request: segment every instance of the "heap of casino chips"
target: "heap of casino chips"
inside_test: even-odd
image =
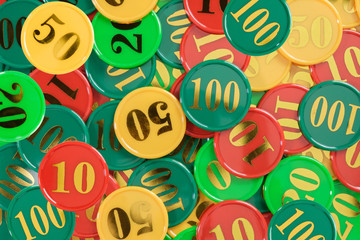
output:
[[[251,239],[358,239],[360,225],[359,141],[360,137],[360,86],[357,82],[360,72],[360,33],[356,32],[360,22],[359,1],[292,0],[250,1],[130,0],[76,0],[62,1],[13,0],[0,2],[0,128],[0,239],[129,239],[198,239],[202,240]]]

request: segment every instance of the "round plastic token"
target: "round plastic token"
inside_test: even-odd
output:
[[[1,158],[0,165],[0,182],[3,184],[2,193],[0,196],[0,208],[4,210],[8,210],[8,207],[11,201],[14,197],[19,191],[25,188],[33,185],[37,185],[38,180],[38,176],[36,172],[29,168],[21,158],[17,150],[17,147],[15,143],[11,143],[4,146],[0,147],[0,154]],[[17,175],[13,174],[17,172]]]
[[[134,155],[143,158],[157,158],[162,157],[170,153],[179,145],[185,134],[185,123],[186,119],[180,104],[178,100],[170,93],[163,89],[152,87],[144,87],[131,92],[121,101],[116,110],[114,120],[115,133],[121,145],[127,150]]]
[[[300,130],[298,122],[298,110],[300,103],[302,99],[309,90],[301,85],[291,84],[283,84],[273,88],[264,95],[258,105],[258,108],[265,110],[271,114],[277,119],[281,126],[284,132],[285,141],[285,145],[284,154],[291,154],[298,153],[304,151],[312,146],[303,135]]]
[[[196,234],[197,226],[194,226],[190,228],[184,230],[173,239],[175,240],[194,240],[194,239],[196,240]]]
[[[122,23],[131,23],[143,18],[153,10],[156,6],[157,0],[143,0],[134,2],[130,0],[92,0],[97,10],[103,15],[107,18],[115,22]]]
[[[233,46],[242,53],[253,56],[265,55],[275,51],[283,45],[287,38],[290,32],[291,22],[291,16],[289,8],[286,1],[282,0],[271,1],[258,1],[248,0],[246,1],[230,1],[225,10],[223,20],[223,24],[225,35]]]
[[[329,211],[319,204],[318,203],[306,200],[297,200],[284,206],[273,216],[268,229],[268,240],[290,239],[297,235],[299,239],[336,239],[336,228],[335,223]],[[307,231],[303,230],[307,227]]]
[[[355,27],[360,25],[360,19],[355,8],[355,2],[359,0],[337,0],[335,1],[331,1],[332,5],[336,8],[341,18],[342,23],[344,28],[350,28]]]
[[[278,85],[282,81],[283,81],[289,72],[291,66],[291,62],[276,52],[274,52],[264,56],[257,56],[251,57],[249,65],[245,72],[250,84],[252,91],[263,91],[268,90]]]
[[[199,223],[199,219],[202,213],[210,206],[214,204],[214,202],[208,198],[200,191],[198,191],[198,199],[196,205],[194,209],[187,219],[178,225],[171,228],[169,228],[168,233],[171,237],[175,237],[183,231]]]
[[[240,236],[245,237],[245,239],[267,240],[267,225],[263,216],[257,209],[250,204],[239,200],[228,200],[216,204],[207,209],[202,215],[200,219],[200,222],[197,228],[197,239],[202,240],[218,240],[217,236],[224,236],[223,239],[233,239]]]
[[[14,197],[9,206],[7,218],[8,227],[12,237],[16,240],[31,239],[38,239],[42,240],[55,239],[69,239],[72,235],[75,225],[75,213],[64,211],[51,205],[45,198],[39,188],[39,186],[32,186],[34,187],[29,187],[23,190]]]
[[[358,160],[358,156],[360,148],[360,142],[359,142],[350,147],[344,150],[331,152],[331,159],[332,167],[336,175],[341,182],[343,184],[350,189],[357,192],[360,192],[360,181],[359,177],[360,170],[359,165],[360,167],[360,161]]]
[[[81,118],[73,111],[65,107],[56,105],[50,105],[46,107],[45,116],[40,126],[30,137],[18,142],[18,146],[19,152],[22,158],[33,170],[38,171],[41,162],[46,153],[61,142],[72,141],[76,141],[89,142],[89,134],[85,124]]]
[[[247,200],[255,194],[261,186],[263,181],[263,177],[249,179],[239,178],[231,174],[224,169],[217,160],[214,149],[214,141],[210,140],[202,147],[196,157],[195,164],[195,174],[194,174],[198,187],[207,197],[216,202],[228,200]]]
[[[190,215],[194,208],[198,197],[196,184],[194,178],[190,172],[184,165],[170,158],[165,158],[161,159],[153,160],[144,163],[135,169],[129,180],[128,185],[131,186],[137,186],[145,188],[152,191],[159,196],[166,206],[169,218],[169,227],[175,226],[181,223]],[[173,191],[172,195],[164,194],[169,191]]]
[[[181,61],[186,71],[188,71],[195,66],[200,63],[207,60],[216,59],[220,59],[225,60],[232,63],[237,66],[244,71],[248,66],[250,60],[250,56],[241,53],[234,48],[228,41],[224,35],[220,35],[210,34],[199,29],[196,25],[192,24],[186,31],[182,38],[180,47],[180,51]],[[191,1],[194,2],[201,2],[199,1]]]
[[[25,56],[21,47],[20,37],[23,22],[30,13],[37,7],[41,5],[40,1],[22,0],[16,1],[8,1],[0,6],[1,26],[0,33],[1,31],[0,52],[0,61],[4,63],[13,67],[22,68],[32,67],[32,66]]]
[[[48,2],[62,1],[65,2],[72,4],[77,7],[79,8],[87,14],[89,14],[95,11],[96,9],[94,5],[91,0],[57,0],[43,0],[45,3]]]
[[[56,207],[69,211],[75,211],[87,209],[99,201],[104,194],[108,184],[109,172],[105,161],[98,151],[86,143],[74,141],[62,143],[51,149],[44,157],[40,165],[38,174],[39,180],[39,185],[45,197]]]
[[[210,1],[205,1],[199,0],[197,1],[185,0],[184,5],[186,12],[192,22],[199,28],[203,31],[210,33],[217,34],[223,34],[224,32],[222,21],[224,12],[227,5],[230,0]]]
[[[356,143],[360,138],[360,125],[355,123],[360,122],[360,115],[358,110],[360,109],[360,92],[351,85],[347,83],[338,81],[327,81],[316,85],[310,89],[301,102],[299,110],[299,122],[301,130],[305,137],[315,146],[322,149],[339,151],[349,147]]]
[[[329,1],[321,0],[287,0],[291,13],[293,22],[292,31],[287,40],[279,50],[280,53],[285,57],[296,64],[303,65],[310,65],[319,63],[324,61],[333,54],[339,45],[342,37],[342,23],[339,15],[336,9]],[[316,11],[309,11],[309,9],[316,9]]]
[[[101,239],[112,240],[122,239],[126,240],[135,239],[140,240],[159,239],[163,239],[165,238],[168,225],[168,217],[166,209],[160,198],[150,191],[146,189],[138,187],[126,187],[115,191],[104,200],[99,209],[97,225],[98,232]],[[120,217],[126,221],[127,225],[119,221]],[[143,224],[147,223],[151,225],[151,230]]]
[[[360,220],[358,211],[360,204],[360,193],[351,191],[343,185],[338,181],[334,181],[334,199],[331,207],[329,210],[336,223],[346,223],[347,226],[352,226],[352,228],[347,227],[348,231],[345,239],[355,239],[359,236],[360,232]],[[341,236],[343,236],[343,231],[337,226],[337,239],[341,239]]]
[[[310,157],[304,156],[293,156],[282,160],[278,165],[266,178],[264,186],[264,197],[268,207],[273,214],[283,205],[291,201],[299,199],[308,199],[319,203],[328,208],[330,207],[333,197],[333,190],[334,188],[333,181],[329,172],[321,163]]]
[[[7,212],[6,212],[1,209],[0,210],[0,233],[3,240],[13,240],[8,229],[7,223],[6,220]]]
[[[56,75],[48,74],[39,70],[34,70],[30,75],[39,85],[42,90],[44,94],[47,105],[52,104],[62,105],[74,110],[85,122],[90,115],[93,98],[91,87],[85,76],[78,70],[76,70],[70,73],[60,75]]]
[[[102,94],[110,98],[117,99],[121,99],[130,92],[138,88],[148,86],[152,80],[155,74],[156,66],[156,60],[154,55],[149,61],[138,67],[130,69],[120,69],[109,65],[102,61],[97,55],[94,50],[90,57],[87,61],[85,65],[86,73],[91,84],[94,88]]]
[[[215,133],[210,131],[205,130],[198,127],[187,119],[186,120],[186,135],[196,138],[213,138]],[[184,73],[175,81],[170,90],[171,93],[178,99],[180,99],[180,93],[181,85],[185,76],[186,76],[186,73]]]
[[[257,178],[266,175],[275,168],[283,156],[284,150],[284,135],[281,127],[277,120],[270,114],[263,110],[255,108],[250,108],[249,112],[242,121],[232,128],[215,134],[214,143],[215,152],[221,165],[232,174],[239,177],[248,178]]]
[[[8,71],[0,73],[0,141],[9,142],[13,142],[22,140],[30,136],[40,125],[45,113],[45,101],[44,96],[40,88],[32,78],[22,73],[13,71]]]
[[[93,47],[94,35],[90,20],[83,11],[71,4],[63,2],[52,2],[43,4],[35,9],[28,17],[24,23],[21,35],[21,45],[25,54],[28,59],[34,66],[42,71],[53,74],[63,74],[71,72],[82,66],[90,55]]]
[[[133,68],[143,64],[153,57],[160,44],[161,40],[162,32],[159,20],[154,11],[152,11],[140,21],[128,24],[122,24],[111,21],[99,13],[97,13],[92,22],[95,34],[95,40],[94,49],[100,58],[101,59],[108,64],[120,68]],[[125,0],[129,2],[133,1]]]
[[[145,160],[135,156],[131,154],[120,145],[115,135],[114,124],[114,114],[117,107],[120,101],[111,101],[104,104],[99,107],[92,113],[87,122],[88,127],[90,135],[90,144],[100,152],[104,158],[110,170],[125,170],[130,169],[137,166]]]
[[[120,188],[118,184],[115,179],[111,176],[109,178],[109,183],[108,185],[105,193],[101,200],[96,203],[96,204],[85,210],[77,211],[76,212],[76,222],[73,236],[83,237],[86,238],[94,237],[98,237],[96,222],[100,205],[102,204],[103,200],[113,192]]]
[[[161,25],[163,34],[160,45],[157,51],[157,55],[162,61],[171,66],[177,68],[183,68],[180,58],[180,45],[183,34],[190,25],[191,23],[184,9],[183,0],[174,0],[170,1],[157,12]]]
[[[208,131],[221,131],[232,127],[244,118],[250,106],[251,98],[251,91],[249,83],[245,75],[239,68],[232,64],[221,60],[210,60],[199,64],[188,72],[181,85],[180,96],[180,101],[184,111],[188,119],[197,126]]]
[[[349,30],[344,30],[342,39],[340,44],[335,53],[331,56],[324,62],[314,65],[310,67],[311,71],[311,75],[315,83],[320,83],[326,81],[332,80],[345,81],[352,85],[360,91],[360,86],[357,69],[360,67],[360,63],[353,56],[357,54],[358,51],[360,51],[360,33],[355,31]]]

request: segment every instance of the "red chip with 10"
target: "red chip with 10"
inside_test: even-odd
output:
[[[293,154],[302,152],[306,150],[313,145],[305,138],[300,130],[299,124],[298,109],[301,101],[305,95],[308,91],[310,90],[300,85],[294,84],[282,84],[278,86],[273,88],[266,93],[262,98],[259,103],[257,107],[261,109],[265,110],[277,119],[283,129],[285,138],[285,154]]]
[[[197,240],[209,240],[242,239],[263,240],[267,239],[267,224],[261,213],[253,206],[249,203],[237,200],[228,200],[216,204],[210,207],[201,215],[199,224],[197,228]]]
[[[214,143],[215,152],[221,165],[233,175],[244,178],[257,178],[265,175],[275,168],[283,156],[285,144],[284,135],[281,126],[275,118],[264,110],[256,108],[250,108],[247,114],[241,122],[232,128],[215,134]]]
[[[104,194],[108,184],[109,178],[109,171],[106,163],[101,154],[94,148],[86,143],[73,141],[75,142],[65,142],[58,145],[51,149],[44,157],[40,165],[38,174],[39,180],[39,186],[45,197],[51,204],[63,210],[72,211],[84,210],[92,206],[100,200]]]

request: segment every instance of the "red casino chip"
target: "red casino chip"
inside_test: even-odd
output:
[[[200,128],[195,125],[187,119],[186,122],[186,135],[190,136],[194,138],[210,138],[214,137],[215,132],[208,131]],[[187,73],[184,73],[175,81],[170,90],[171,93],[178,99],[179,99],[181,84],[186,74]]]
[[[245,71],[249,64],[250,60],[250,56],[244,54],[238,51],[232,46],[224,35],[220,35],[210,34],[199,29],[196,25],[192,24],[186,31],[183,36],[180,47],[181,62],[187,72],[192,68],[198,64],[207,60],[215,59],[219,59],[227,61],[232,63],[237,66],[242,70]]]
[[[84,210],[96,204],[103,196],[108,185],[109,177],[109,171],[106,162],[100,153],[94,148],[86,143],[75,141],[70,141],[59,144],[53,148],[46,154],[41,163],[38,171],[39,185],[45,197],[50,203],[59,208],[68,211],[75,211]]]
[[[262,214],[253,206],[249,203],[237,200],[227,200],[211,206],[201,215],[196,234],[198,240],[208,240],[231,239],[248,239],[263,240],[267,239],[267,224]]]
[[[85,121],[86,121],[90,114],[93,101],[93,96],[90,85],[88,81],[84,75],[78,70],[66,74],[58,75],[54,75],[46,73],[36,69],[30,75],[38,84],[42,90],[44,94],[47,105],[52,104],[62,105],[69,108],[73,110]]]
[[[220,163],[227,171],[236,176],[244,178],[257,178],[265,175],[272,171],[277,165],[283,156],[285,144],[284,133],[278,121],[270,114],[264,110],[256,108],[250,108],[244,119],[234,127],[225,131],[217,132],[215,133],[214,142],[214,149]]]
[[[284,154],[293,154],[300,153],[306,150],[312,146],[312,145],[303,135],[300,129],[298,119],[299,121],[298,110],[301,101],[305,95],[309,90],[305,87],[295,84],[282,84],[272,89],[265,94],[260,101],[257,107],[266,111],[276,118],[281,126],[283,130],[285,139],[285,147]]]

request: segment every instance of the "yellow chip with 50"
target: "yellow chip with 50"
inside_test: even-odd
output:
[[[290,34],[287,40],[279,50],[279,53],[296,64],[301,65],[313,65],[324,61],[333,54],[339,45],[342,37],[342,22],[339,14],[335,7],[329,2],[325,0],[289,0],[288,2],[292,17],[292,25]]]
[[[132,154],[142,158],[160,158],[170,153],[179,145],[185,134],[186,122],[185,115],[178,100],[172,94],[165,90],[154,87],[144,87],[133,91],[123,98],[116,110],[114,120],[114,126],[116,135],[122,146]]]
[[[72,4],[61,2],[50,2],[41,5],[34,10],[28,17],[24,23],[21,36],[21,44],[26,57],[34,66],[44,72],[52,74],[63,74],[71,72],[83,65],[90,55],[93,47],[94,37],[92,25],[86,14]]]

